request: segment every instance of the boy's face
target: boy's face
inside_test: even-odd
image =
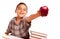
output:
[[[24,5],[22,4],[18,6],[16,10],[16,12],[18,17],[24,17],[27,13],[27,7]]]

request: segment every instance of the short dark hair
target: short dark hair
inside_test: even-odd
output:
[[[22,4],[26,6],[27,8],[27,5],[25,3],[21,2],[16,6],[16,10],[18,6]]]

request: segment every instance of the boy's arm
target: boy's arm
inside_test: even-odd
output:
[[[11,20],[10,23],[9,23],[7,31],[5,33],[7,36],[11,31],[11,22],[12,24]]]
[[[34,19],[40,16],[41,16],[41,12],[39,11],[35,14],[30,15],[27,19],[26,17],[26,21],[29,22]]]

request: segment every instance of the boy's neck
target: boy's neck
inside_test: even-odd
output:
[[[16,20],[22,20],[24,18],[22,17],[16,17]]]

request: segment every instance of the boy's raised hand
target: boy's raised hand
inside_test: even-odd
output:
[[[48,10],[49,10],[47,6],[44,6],[40,7],[40,8],[37,12],[36,14],[32,14],[26,19],[28,23],[29,22],[34,19],[40,16],[43,16],[41,17],[46,16],[47,16],[48,12]]]

